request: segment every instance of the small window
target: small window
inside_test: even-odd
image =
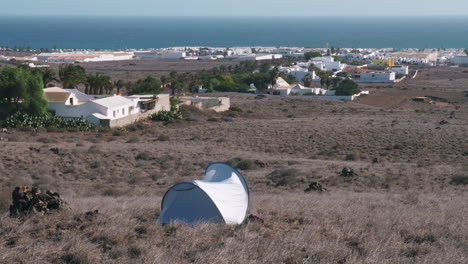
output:
[[[125,115],[125,109],[123,107],[122,111],[122,115]]]
[[[113,114],[114,119],[116,116],[116,111],[114,109]]]
[[[74,103],[73,98],[69,98],[71,99],[68,101],[70,101],[70,105],[73,105]]]

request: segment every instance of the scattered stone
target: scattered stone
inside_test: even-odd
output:
[[[357,173],[354,172],[353,169],[346,167],[342,169],[340,176],[344,177],[348,177],[357,176]]]
[[[50,151],[57,155],[59,155],[59,149],[57,148],[51,148]]]
[[[444,120],[443,120],[439,122],[440,125],[444,125],[450,123],[448,121]]]
[[[35,151],[35,152],[39,153],[41,149],[39,148],[29,147],[30,152],[31,151]]]
[[[320,183],[316,182],[311,182],[308,187],[308,188],[305,189],[304,192],[316,191],[317,192],[323,192],[327,190],[327,189],[323,187]]]
[[[16,187],[12,193],[12,199],[13,203],[9,209],[11,217],[17,217],[25,215],[37,213],[44,214],[52,210],[60,210],[64,208],[66,204],[61,198],[59,194],[55,192],[51,192],[48,190],[44,193],[36,187],[23,186],[19,187]]]
[[[449,116],[449,117],[447,118],[452,119],[455,117],[455,111],[452,111]]]

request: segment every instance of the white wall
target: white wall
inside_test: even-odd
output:
[[[453,64],[462,65],[468,65],[468,56],[455,56],[455,57],[451,59],[451,61]]]
[[[407,66],[401,66],[396,67],[392,67],[391,69],[398,74],[407,75],[409,74],[409,67]]]
[[[395,72],[364,72],[366,73],[361,73],[360,76],[359,82],[377,82],[375,83],[382,82],[394,82],[395,80]]]
[[[89,103],[78,105],[66,105],[63,103],[49,103],[48,105],[48,109],[54,111],[57,116],[60,116],[74,118],[86,118],[92,114],[95,113],[99,113],[105,115],[106,113],[102,110],[104,109],[98,107],[98,105]]]

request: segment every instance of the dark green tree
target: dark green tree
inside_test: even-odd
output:
[[[41,75],[21,68],[4,67],[0,73],[0,115],[5,116],[18,111],[22,111],[34,115],[41,115],[46,114],[47,102],[45,99],[43,89],[43,84]]]
[[[86,73],[84,68],[79,65],[73,64],[66,64],[59,67],[59,77],[62,84],[65,88],[75,88],[80,84],[86,83],[85,82],[87,78]]]
[[[152,77],[148,77],[143,80],[139,80],[136,82],[128,85],[127,90],[128,88],[128,93],[129,95],[136,94],[158,94],[162,91],[161,82],[161,81],[156,79]]]
[[[348,96],[356,94],[358,94],[360,91],[359,85],[352,80],[350,79],[345,79],[340,82],[339,83],[335,89],[336,91],[335,95],[340,96]]]
[[[322,56],[320,52],[306,52],[305,54],[304,52],[304,57],[306,60],[310,60],[312,58],[320,57]]]
[[[46,68],[41,72],[43,84],[44,84],[44,87],[47,87],[48,84],[53,81],[58,81],[56,74],[56,72],[49,68]]]

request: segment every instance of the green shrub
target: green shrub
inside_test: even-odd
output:
[[[150,116],[150,120],[155,121],[162,121],[166,122],[170,121],[179,120],[183,119],[183,116],[181,112],[177,106],[178,102],[177,98],[171,96],[170,100],[170,104],[171,106],[170,111],[160,111]]]
[[[40,115],[32,115],[25,113],[20,112],[16,112],[5,119],[2,126],[9,128],[19,128],[30,127],[34,129],[42,128],[69,129],[67,130],[74,129],[81,131],[87,131],[92,130],[95,126],[84,119],[66,119],[60,116]]]

